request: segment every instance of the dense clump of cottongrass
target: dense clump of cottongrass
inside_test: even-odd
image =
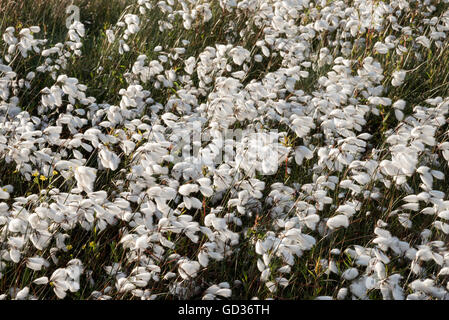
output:
[[[102,62],[132,54],[136,55],[123,72],[124,80],[115,97],[100,101],[89,93],[89,86],[70,74],[70,65],[91,54],[82,47],[86,34],[85,25],[77,20],[69,27],[64,43],[40,38],[40,26],[1,29],[0,56],[0,299],[80,298],[105,299],[273,298],[366,299],[448,299],[449,251],[446,245],[449,232],[449,205],[446,175],[449,154],[448,129],[449,97],[423,90],[420,96],[410,94],[421,65],[436,64],[448,53],[449,1],[330,1],[282,0],[159,1],[137,0],[105,30],[97,74],[106,72]],[[176,47],[167,47],[164,38],[153,44],[151,57],[140,50],[139,37],[156,12],[158,32],[177,32]],[[200,46],[185,38],[224,16],[228,16],[223,42]],[[29,91],[37,94],[36,105],[28,106]],[[185,137],[202,137],[187,145]],[[226,133],[239,131],[241,136],[229,138]],[[437,88],[445,88],[445,83],[436,83]]]

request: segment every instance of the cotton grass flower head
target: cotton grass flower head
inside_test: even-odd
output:
[[[92,192],[93,188],[94,182],[96,178],[97,169],[83,166],[79,166],[74,170],[75,172],[75,180],[76,178],[78,188],[86,192]]]
[[[449,272],[448,252],[444,237],[449,233],[449,206],[444,188],[449,150],[446,127],[449,105],[444,89],[445,43],[449,26],[448,13],[444,3],[437,7],[428,2],[330,1],[216,1],[187,2],[138,0],[130,4],[98,37],[94,60],[88,43],[98,25],[74,22],[61,42],[41,38],[49,26],[3,27],[0,62],[0,152],[4,173],[0,182],[0,277],[5,293],[1,298],[34,299],[44,290],[58,299],[75,298],[74,292],[96,299],[154,299],[158,297],[220,299],[249,296],[262,299],[289,298],[300,271],[307,267],[319,281],[332,276],[336,285],[324,287],[319,296],[308,287],[303,291],[315,299],[446,299],[448,287],[441,281]],[[20,288],[6,272],[17,272],[19,283],[22,266],[35,272]],[[210,32],[203,37],[194,36],[210,27]],[[95,70],[95,80],[83,72]],[[241,285],[244,278],[252,286]]]

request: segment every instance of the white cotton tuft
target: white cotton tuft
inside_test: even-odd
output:
[[[193,278],[197,276],[197,272],[199,271],[200,267],[200,263],[199,263],[196,261],[188,261],[180,264],[178,269],[180,274],[183,279]]]
[[[180,186],[178,192],[182,195],[187,196],[191,194],[189,193],[193,193],[198,192],[199,188],[199,186],[195,184],[187,184]]]
[[[350,281],[356,278],[359,274],[358,270],[355,268],[351,268],[346,270],[342,273],[342,277],[346,280]]]
[[[336,229],[340,227],[342,227],[347,228],[349,225],[349,220],[347,216],[345,215],[338,215],[328,219],[326,225],[331,229]]]
[[[83,166],[80,166],[75,169],[75,180],[76,178],[78,188],[88,193],[93,192],[93,188],[94,182],[96,178],[97,169]]]
[[[114,171],[118,168],[120,162],[120,158],[113,152],[108,149],[104,146],[100,144],[99,146],[100,148],[99,156],[101,163],[103,167],[108,168]]]
[[[34,283],[38,285],[43,285],[48,283],[48,277],[43,276],[43,277],[38,278],[33,281],[33,283]]]

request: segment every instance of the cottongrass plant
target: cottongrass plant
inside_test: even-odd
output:
[[[448,299],[449,252],[447,245],[449,230],[449,201],[446,196],[449,153],[447,118],[449,111],[449,1],[420,0],[364,1],[252,0],[146,0],[78,2],[82,19],[64,28],[65,2],[49,1],[18,2],[1,0],[0,33],[0,299],[166,299]]]

